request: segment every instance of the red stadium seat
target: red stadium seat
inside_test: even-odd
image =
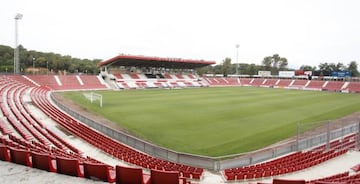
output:
[[[79,165],[79,160],[75,159],[72,159],[60,157],[56,157],[57,172],[63,174],[72,176],[83,177],[83,167]]]
[[[167,171],[151,170],[151,184],[185,184],[187,183],[185,178],[180,178],[179,172],[173,171]]]
[[[360,170],[360,164],[353,166],[351,169],[356,172],[359,172]]]
[[[5,161],[10,161],[10,155],[8,147],[4,145],[0,145],[0,160]]]
[[[193,173],[192,171],[192,177],[193,179],[197,179],[200,180],[201,178],[202,172],[198,172],[194,171]]]
[[[35,168],[48,171],[51,172],[56,172],[56,165],[55,167],[56,162],[55,158],[53,158],[48,154],[46,154],[33,152],[31,154],[32,158],[32,162],[33,168]]]
[[[18,164],[24,165],[27,166],[32,167],[32,165],[30,157],[30,151],[26,150],[23,150],[14,148],[10,148],[9,147],[10,151],[11,159],[10,157],[11,162]]]
[[[236,175],[233,173],[225,173],[226,179],[226,180],[231,181],[236,179]]]
[[[150,184],[150,175],[146,174],[143,174],[143,172],[141,168],[134,168],[118,166],[117,164],[116,169],[116,183],[121,184]]]
[[[110,166],[105,164],[101,164],[95,163],[84,162],[84,177],[98,180],[111,183],[115,182],[115,173],[114,168]]]

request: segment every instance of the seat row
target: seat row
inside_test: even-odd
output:
[[[29,87],[15,81],[11,81],[2,89],[8,89],[0,91],[0,95],[6,97],[6,102],[1,103],[1,109],[6,118],[7,122],[9,122],[10,126],[14,128],[16,132],[9,131],[10,129],[6,122],[3,120],[2,126],[6,127],[7,131],[1,133],[5,135],[12,133],[17,133],[23,138],[28,141],[33,141],[38,142],[46,146],[55,146],[61,149],[70,150],[80,154],[81,152],[77,149],[65,141],[43,125],[32,113],[26,106],[22,98],[22,96]]]
[[[356,141],[356,134],[352,134],[340,140],[337,140],[330,143],[330,149],[326,150],[326,146],[324,145],[315,148],[309,151],[301,152],[296,152],[283,157],[278,158],[270,161],[254,165],[242,167],[227,169],[224,170],[223,174],[226,180],[230,181],[237,180],[247,180],[280,175],[297,171],[305,169],[319,164],[336,157],[344,154],[350,149],[355,147]]]
[[[349,172],[345,172],[343,173],[335,174],[335,175],[319,179],[308,181],[306,181],[302,179],[295,180],[285,179],[278,179],[280,178],[273,179],[273,182],[271,183],[264,183],[258,182],[258,184],[359,184],[360,182],[360,172],[352,175],[349,175]]]
[[[47,128],[31,112],[24,103],[21,97],[28,88],[27,86],[15,81],[7,80],[1,80],[3,78],[0,78],[1,85],[1,104],[3,114],[13,119],[12,124],[8,127],[8,120],[2,120],[0,125],[3,135],[7,135],[8,139],[2,138],[2,142],[6,145],[12,146],[16,149],[20,149],[29,150],[35,153],[44,154],[50,154],[54,157],[64,158],[78,160],[79,162],[94,163],[101,163],[98,161],[88,157],[83,159],[80,152]],[[184,175],[189,177],[192,175],[187,172],[194,172],[194,178],[200,178],[203,169],[194,168],[176,164],[171,167],[167,168],[166,171],[172,171],[176,168],[183,171]],[[149,161],[147,168],[154,170],[157,168],[162,169],[165,171],[160,165],[166,163],[158,159],[147,156],[140,159],[145,159]],[[98,133],[94,134],[87,126],[79,126],[84,129],[84,133],[91,133],[95,135],[93,141],[101,137],[100,140],[104,140],[104,136]],[[140,154],[134,154],[134,150],[130,149],[126,147],[127,152],[132,153],[126,155],[131,161],[135,161],[135,158]],[[10,130],[15,125],[17,125],[16,133]],[[111,144],[108,148],[114,149]],[[142,162],[137,165],[144,165]],[[31,138],[26,136],[34,136]],[[114,141],[107,141],[113,143]],[[104,142],[99,144],[106,144]],[[5,83],[4,81],[10,81]],[[55,110],[54,112],[60,112]]]
[[[334,183],[338,183],[343,184],[341,183],[352,184],[356,184],[360,183],[360,172],[356,172],[355,174],[351,175],[350,176],[349,172],[346,172],[337,174],[327,177],[313,180],[309,181],[306,181],[307,184],[325,184]]]
[[[114,182],[122,184],[172,184],[191,184],[186,179],[179,176],[179,172],[175,172],[152,170],[151,169],[150,174],[144,174],[142,168],[135,168],[125,167],[117,165],[115,168],[106,164],[89,162],[81,162],[77,159],[63,157],[57,156],[55,157],[47,153],[41,153],[30,151],[25,149],[10,147],[6,145],[0,144],[0,160],[12,162],[18,164],[43,170],[67,175],[71,176],[82,177],[112,183]]]
[[[0,77],[0,103],[1,108],[0,125],[1,129],[0,138],[0,145],[2,145],[2,160],[6,160],[3,153],[8,152],[13,155],[14,161],[21,159],[27,163],[32,163],[28,161],[30,160],[23,157],[17,159],[18,155],[23,152],[32,152],[35,154],[47,154],[53,157],[60,157],[70,159],[75,159],[80,162],[95,163],[102,163],[95,159],[88,157],[83,157],[81,152],[76,148],[71,145],[42,124],[40,120],[29,110],[23,100],[23,95],[30,87],[22,83],[12,79],[12,77],[6,78]],[[9,147],[9,151],[4,151],[5,147]],[[24,151],[17,151],[22,150]]]
[[[113,75],[117,80],[120,79],[145,79],[143,80],[148,79],[196,79],[197,77],[196,75],[190,74],[173,74],[165,73],[164,75],[159,73],[160,74],[142,74],[133,73],[129,74],[113,74]]]
[[[283,87],[303,89],[303,88],[308,89],[320,90],[331,91],[347,91],[351,92],[360,93],[360,82],[355,82],[333,81],[314,80],[284,79],[277,79],[255,78],[228,78],[224,77],[218,78],[212,78],[208,77],[204,78],[209,84],[211,86],[244,86],[267,87]]]
[[[156,88],[178,88],[199,87],[203,87],[208,86],[208,85],[196,79],[192,79],[186,80],[185,79],[179,80],[174,80],[158,79],[138,80],[129,80],[117,79],[116,82],[117,87],[121,89],[135,89]]]
[[[237,180],[243,180],[256,179],[285,174],[294,172],[308,168],[319,164],[337,156],[344,154],[348,150],[341,150],[343,151],[333,152],[333,151],[322,153],[316,153],[304,154],[297,159],[295,159],[292,161],[282,161],[278,163],[259,165],[255,165],[255,167],[244,168],[234,169],[228,169],[223,172],[224,176],[228,181]],[[307,155],[310,159],[305,159]]]
[[[201,179],[203,168],[196,168],[163,160],[156,158],[133,149],[110,138],[92,129],[59,110],[48,100],[48,96],[49,92],[46,88],[34,88],[31,93],[32,99],[39,108],[58,123],[70,132],[82,139],[97,147],[107,153],[117,158],[125,161],[132,164],[149,169],[153,169],[167,171],[176,171],[180,172],[181,176],[189,178],[197,179]]]
[[[106,89],[106,87],[99,79],[96,75],[27,75],[26,77],[30,80],[41,86],[46,86],[52,89],[57,90],[64,90],[85,89]]]

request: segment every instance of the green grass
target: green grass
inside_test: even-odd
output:
[[[92,112],[101,115],[115,122],[135,135],[158,145],[182,152],[211,156],[222,156],[255,150],[295,135],[298,123],[315,122],[339,118],[360,110],[360,96],[356,94],[347,94],[293,90],[245,87],[233,87],[229,88],[203,88],[176,90],[140,90],[118,91],[105,91],[97,92],[103,94],[103,109],[97,104],[92,104],[84,97],[83,92],[67,92],[63,95]]]

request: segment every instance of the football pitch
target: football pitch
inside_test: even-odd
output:
[[[203,88],[168,90],[137,90],[115,91],[95,91],[103,96],[103,107],[101,108],[98,103],[92,103],[85,97],[84,92],[63,92],[65,97],[82,106],[88,111],[102,116],[118,124],[133,134],[147,141],[176,151],[209,156],[223,156],[256,150],[296,135],[298,123],[324,122],[351,114],[360,110],[360,94],[348,94],[325,92],[266,88],[244,87],[228,87],[226,88]]]

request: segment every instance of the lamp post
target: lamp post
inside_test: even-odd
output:
[[[238,44],[236,44],[236,75],[239,75],[239,71],[238,70],[239,66],[238,59],[238,48],[241,46]]]
[[[14,74],[18,74],[19,72],[19,56],[18,39],[18,20],[22,19],[23,15],[19,13],[14,17],[15,21],[15,40],[14,57]]]

